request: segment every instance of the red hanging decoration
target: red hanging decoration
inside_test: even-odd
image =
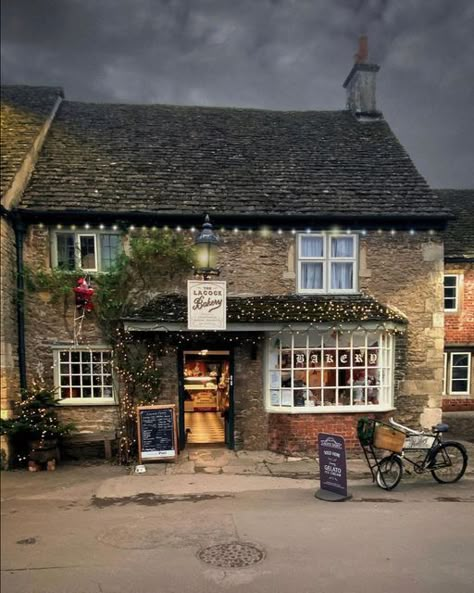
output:
[[[90,285],[85,278],[82,277],[77,280],[77,286],[72,289],[75,293],[76,306],[78,309],[82,309],[87,312],[94,310],[94,305],[92,299],[95,290],[91,288]]]

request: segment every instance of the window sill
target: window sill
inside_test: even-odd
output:
[[[373,405],[367,406],[330,406],[322,407],[302,406],[298,408],[282,408],[266,407],[266,413],[287,414],[308,414],[343,413],[347,414],[356,413],[375,413],[395,411],[397,409],[390,405]]]
[[[95,400],[81,399],[80,401],[74,400],[70,400],[58,400],[58,407],[68,407],[81,406],[85,407],[102,406],[116,406],[117,402],[113,399],[109,400],[98,400],[100,399]]]

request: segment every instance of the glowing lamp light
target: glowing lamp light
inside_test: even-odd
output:
[[[207,214],[201,231],[195,239],[195,243],[196,265],[195,274],[199,275],[203,275],[204,279],[208,279],[209,276],[215,275],[219,275],[220,272],[217,268],[217,258],[218,244],[219,240],[214,231],[208,215]]]

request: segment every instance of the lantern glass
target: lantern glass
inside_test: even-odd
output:
[[[214,243],[199,243],[195,246],[196,252],[197,267],[200,269],[207,270],[215,269],[217,266],[217,245]]]

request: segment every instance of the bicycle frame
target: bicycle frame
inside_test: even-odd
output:
[[[396,454],[403,462],[407,462],[413,466],[415,472],[420,474],[424,472],[449,466],[451,462],[448,456],[443,451],[443,462],[435,464],[433,462],[440,447],[443,442],[438,432],[418,431],[409,428],[396,422],[390,417],[389,424],[402,431],[407,435],[403,449],[401,454]],[[406,453],[413,452],[418,452],[419,457],[424,450],[426,453],[422,460],[418,459],[413,461]]]

